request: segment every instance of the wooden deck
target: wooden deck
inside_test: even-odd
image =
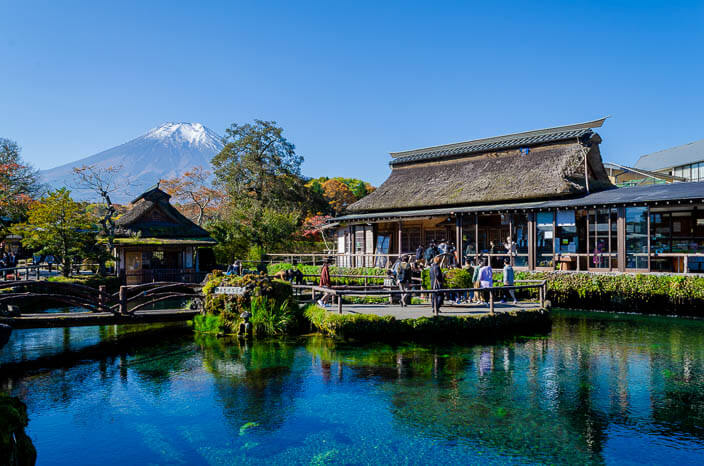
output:
[[[201,311],[185,309],[165,309],[163,310],[139,310],[130,315],[118,315],[108,312],[87,312],[23,314],[18,317],[0,317],[0,322],[11,326],[16,329],[69,327],[84,326],[149,323],[183,321],[191,319]]]
[[[342,314],[372,314],[380,316],[392,316],[398,319],[410,319],[422,317],[433,317],[432,307],[428,304],[410,305],[406,307],[402,307],[397,304],[393,305],[387,304],[342,304]],[[489,307],[485,305],[475,304],[448,304],[441,307],[440,312],[440,316],[448,317],[471,316],[478,316],[490,314]],[[540,304],[533,302],[520,302],[515,305],[508,303],[495,303],[494,313],[500,313],[520,311],[535,310],[540,308]],[[327,311],[337,313],[337,304],[327,307]]]

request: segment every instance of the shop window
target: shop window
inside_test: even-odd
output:
[[[553,245],[554,237],[554,231],[553,227],[554,215],[552,212],[541,212],[537,214],[536,231],[536,265],[539,267],[553,267],[554,265],[553,259],[554,251]]]
[[[633,269],[648,269],[648,236],[647,223],[648,207],[633,207],[626,209],[626,268]]]

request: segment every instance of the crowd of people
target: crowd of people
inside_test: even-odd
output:
[[[12,268],[17,267],[18,259],[14,252],[9,252],[5,251],[0,258],[0,268],[4,269],[5,268]]]
[[[517,252],[516,244],[509,236],[503,246],[505,253],[499,254],[493,241],[490,242],[490,248],[486,254],[476,254],[474,244],[469,244],[465,250],[460,264],[459,255],[454,243],[442,240],[438,243],[432,242],[426,247],[420,244],[413,255],[402,255],[392,267],[390,272],[401,292],[401,305],[406,306],[408,302],[409,290],[413,276],[420,277],[424,268],[429,268],[430,288],[437,290],[445,289],[445,282],[443,268],[462,268],[468,271],[472,276],[473,288],[481,289],[481,291],[456,292],[452,291],[432,293],[431,300],[436,315],[446,298],[458,304],[471,303],[489,305],[489,291],[493,286],[493,264],[500,263],[502,268],[502,282],[504,286],[509,287],[514,285],[515,281],[513,266]],[[513,289],[501,290],[501,302],[505,303],[507,299],[511,299],[514,304],[518,303]]]
[[[458,304],[474,304],[489,305],[490,293],[494,283],[494,269],[492,265],[500,261],[502,268],[502,284],[506,287],[512,287],[515,282],[513,266],[517,252],[516,244],[509,236],[503,246],[505,254],[497,254],[495,244],[490,241],[490,250],[485,254],[476,254],[473,244],[468,245],[463,254],[459,253],[454,243],[442,240],[438,242],[431,241],[427,247],[419,245],[414,254],[402,254],[391,267],[388,273],[395,286],[399,289],[400,305],[405,308],[410,302],[415,280],[420,282],[424,268],[429,268],[430,287],[433,290],[446,290],[444,269],[462,268],[472,276],[472,287],[479,290],[458,292],[453,290],[431,293],[431,301],[434,313],[437,315],[446,298]],[[291,269],[278,271],[273,277],[301,285],[304,277],[295,260]],[[325,260],[321,269],[318,286],[324,288],[331,288],[330,269],[330,260]],[[241,261],[235,261],[226,271],[226,275],[245,275],[254,271],[244,269]],[[497,290],[494,297],[501,297],[501,303],[505,303],[510,298],[514,304],[518,303],[513,289]],[[332,298],[332,294],[326,293],[316,302],[321,306],[328,306]],[[266,273],[265,265],[255,271]]]

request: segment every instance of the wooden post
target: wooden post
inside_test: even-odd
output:
[[[342,314],[342,296],[340,295],[337,296],[338,300],[338,314]]]
[[[479,213],[475,213],[474,218],[475,216],[475,258],[479,257],[479,223],[478,221]]]
[[[398,249],[399,257],[403,251],[402,250],[402,223],[400,222],[398,222]]]
[[[104,285],[100,285],[98,289],[98,307],[101,311],[104,310],[105,306],[105,302],[106,286]]]
[[[620,207],[618,210],[617,227],[618,261],[618,270],[622,272],[626,270],[627,261],[626,250],[626,211],[625,207]]]
[[[119,290],[119,310],[120,314],[127,314],[127,290],[126,286],[121,286]]]
[[[456,259],[459,266],[462,267],[463,263],[463,234],[462,214],[457,214],[456,219],[456,254]]]
[[[490,310],[490,314],[494,314],[494,299],[493,288],[488,288],[489,294],[489,300]]]
[[[539,291],[539,295],[541,309],[545,307],[545,290],[546,284],[544,283],[540,285]]]

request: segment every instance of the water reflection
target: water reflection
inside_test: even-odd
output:
[[[591,314],[562,313],[555,318],[551,335],[482,346],[372,345],[345,344],[318,337],[289,340],[248,341],[167,334],[125,347],[111,347],[101,357],[31,376],[16,376],[4,385],[29,405],[30,430],[43,464],[118,464],[131,460],[140,463],[231,464],[336,462],[359,463],[454,463],[481,462],[558,463],[655,462],[700,463],[704,440],[704,322]],[[75,439],[102,446],[77,459],[74,452],[81,450]]]

